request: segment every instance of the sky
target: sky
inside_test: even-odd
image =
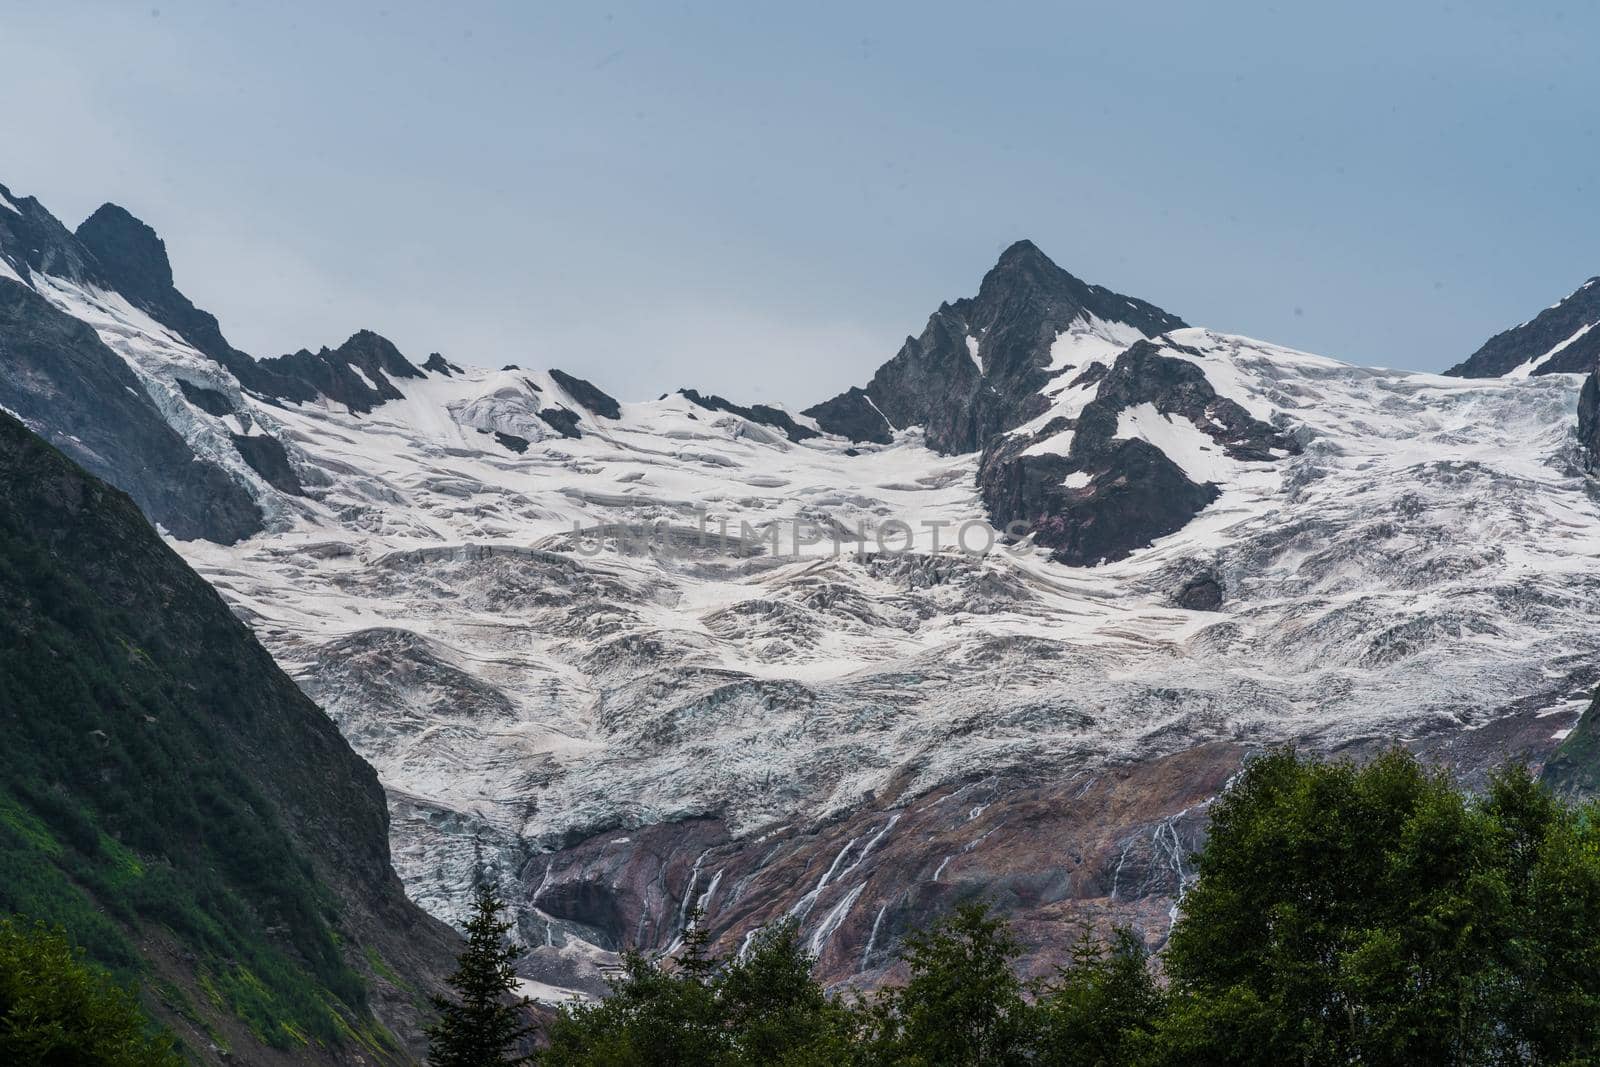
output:
[[[124,205],[165,237],[180,289],[219,318],[232,343],[258,356],[336,344],[359,328],[377,329],[418,362],[433,350],[466,365],[561,366],[628,400],[691,385],[742,400],[805,406],[865,380],[942,302],[971,294],[1005,245],[1025,236],[1079,277],[1149,300],[1194,323],[1367,364],[1438,371],[1600,272],[1600,4],[1383,2],[869,3],[225,3],[0,2],[0,183],[39,199],[71,227],[107,199]]]

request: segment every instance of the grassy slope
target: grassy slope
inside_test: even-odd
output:
[[[0,415],[0,793],[0,909],[59,922],[99,960],[125,976],[144,975],[167,1019],[188,1020],[190,1049],[252,1041],[302,1059],[403,1058],[415,1046],[416,1004],[449,962],[452,936],[405,901],[388,862],[386,809],[376,777],[239,623],[212,589],[163,544],[127,497],[91,477],[7,416]]]
[[[1595,699],[1585,711],[1572,731],[1546,763],[1541,775],[1541,781],[1558,792],[1569,795],[1595,796],[1600,793],[1600,691],[1597,691]]]

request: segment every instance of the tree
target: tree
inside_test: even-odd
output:
[[[1132,1061],[1135,1048],[1145,1042],[1164,1008],[1163,997],[1150,970],[1146,946],[1130,929],[1118,928],[1109,945],[1086,933],[1073,948],[1070,963],[1059,969],[1053,981],[1043,987],[1035,1005],[1036,1062],[1053,1067],[1110,1067]]]
[[[883,991],[874,1007],[867,1060],[872,1062],[940,1065],[944,1067],[1000,1067],[1026,1062],[1032,1023],[1022,981],[1012,967],[1021,950],[1004,919],[991,915],[985,903],[967,903],[926,931],[907,935],[902,955],[911,972],[905,987]]]
[[[859,1020],[848,1006],[825,992],[811,973],[817,959],[801,945],[798,923],[791,919],[763,930],[754,938],[747,951],[729,965],[718,979],[717,990],[722,1016],[730,1037],[730,1062],[741,1065],[782,1065],[786,1067],[828,1067],[847,1062]]]
[[[676,955],[665,959],[626,952],[621,975],[610,981],[610,995],[599,1003],[565,1005],[550,1029],[550,1046],[541,1062],[548,1067],[828,1067],[849,1062],[855,1017],[848,1008],[826,994],[810,973],[815,961],[801,946],[796,924],[786,920],[757,934],[747,951],[730,960],[714,956],[699,911],[691,911],[683,941]]]
[[[526,998],[508,1000],[517,985],[513,963],[521,953],[521,947],[504,942],[504,935],[514,924],[499,917],[505,906],[493,887],[485,882],[475,890],[472,916],[467,925],[468,943],[459,958],[457,970],[445,980],[460,998],[432,997],[439,1019],[426,1028],[430,1043],[430,1063],[437,1067],[495,1067],[533,1062],[533,1055],[516,1055],[515,1048],[536,1029],[525,1022]]]
[[[10,919],[0,921],[0,1062],[11,1064],[69,1064],[84,1067],[178,1067],[181,1063],[169,1034],[155,1032],[132,995],[115,984],[108,974],[84,962],[81,951],[74,951],[62,932],[39,924],[30,928]]]
[[[1164,958],[1175,996],[1157,1034],[1168,1061],[1436,1064],[1591,1062],[1600,1049],[1600,853],[1600,811],[1567,807],[1540,789],[1522,767],[1497,772],[1481,795],[1464,794],[1443,771],[1428,771],[1403,749],[1388,752],[1366,766],[1309,759],[1285,748],[1258,759],[1213,807],[1209,837]]]

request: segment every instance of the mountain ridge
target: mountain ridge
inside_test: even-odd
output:
[[[1159,944],[1204,832],[1206,803],[1251,752],[1278,742],[1360,754],[1402,738],[1474,779],[1510,753],[1540,762],[1581,714],[1575,693],[1593,683],[1600,590],[1583,562],[1600,552],[1600,516],[1572,434],[1580,383],[1565,375],[1466,379],[1364,368],[1198,327],[1076,279],[1024,244],[966,300],[942,305],[883,374],[916,382],[890,420],[868,385],[796,416],[690,390],[627,403],[557,371],[481,370],[441,360],[416,377],[377,370],[393,394],[363,411],[324,396],[300,403],[253,393],[215,359],[94,287],[40,279],[44,291],[127,363],[186,441],[253,487],[264,529],[241,542],[177,545],[378,771],[387,791],[395,862],[410,895],[434,915],[457,921],[473,879],[485,874],[510,887],[532,992],[598,991],[619,947],[669,948],[697,905],[720,946],[736,952],[758,926],[794,916],[829,982],[879,981],[892,965],[894,940],[952,903],[995,887],[1028,934],[1029,967],[1049,968],[1042,948],[1081,923],[1127,922]],[[294,481],[270,479],[239,455],[232,436],[275,442]]]
[[[1570,294],[1529,320],[1494,336],[1464,361],[1445,371],[1447,375],[1466,377],[1516,377],[1557,373],[1588,373],[1600,367],[1600,301],[1600,275],[1589,279]]]
[[[805,410],[825,430],[863,441],[882,440],[884,430],[923,426],[929,447],[943,454],[980,450],[994,434],[1036,416],[1045,406],[1041,393],[1062,368],[1052,360],[1054,343],[1073,325],[1122,327],[1136,337],[1150,337],[1187,324],[1151,304],[1084,282],[1055,264],[1032,241],[1020,240],[1008,247],[982,280],[976,296],[940,305],[919,337],[908,337],[897,355],[878,368],[865,389],[854,388]],[[875,424],[867,406],[883,423]]]

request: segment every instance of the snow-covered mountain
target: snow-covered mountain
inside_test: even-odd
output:
[[[533,990],[598,989],[598,970],[621,946],[668,947],[694,904],[733,950],[763,923],[796,915],[828,978],[871,980],[891,964],[896,937],[956,900],[986,894],[1012,913],[1029,943],[1061,942],[1080,920],[1131,922],[1160,939],[1213,797],[1249,752],[1283,741],[1357,752],[1403,740],[1473,776],[1510,755],[1542,760],[1576,720],[1600,650],[1600,507],[1575,430],[1581,378],[1568,373],[1473,379],[1370,369],[1186,325],[1156,306],[1078,281],[1025,241],[1008,250],[971,299],[945,305],[867,385],[799,413],[687,391],[625,403],[560,370],[475,370],[470,352],[411,363],[376,333],[266,362],[241,354],[175,289],[160,240],[120,208],[104,207],[73,235],[37,205],[0,193],[0,403],[129,490],[378,771],[390,794],[394,859],[411,895],[436,915],[458,918],[480,861],[515,888]]]

